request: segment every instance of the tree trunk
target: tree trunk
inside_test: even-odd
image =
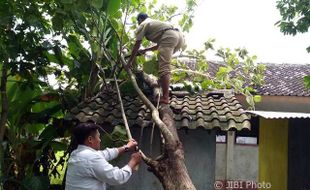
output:
[[[160,119],[156,117],[156,109],[144,96],[137,87],[134,75],[129,70],[128,72],[131,76],[132,81],[140,97],[145,104],[152,112],[152,117],[157,126],[160,130],[163,135],[164,141],[162,153],[160,157],[155,160],[150,159],[145,157],[144,160],[150,168],[149,168],[160,181],[162,183],[164,190],[195,190],[196,188],[192,182],[185,164],[184,152],[182,144],[179,139],[174,120],[174,115],[168,104],[160,107],[159,113]],[[148,75],[143,72],[137,72],[137,77],[151,87],[155,93],[153,97],[159,96],[157,87],[159,88],[156,76],[155,78]]]
[[[84,95],[84,99],[85,99],[89,98],[93,96],[94,90],[96,86],[96,84],[98,81],[98,75],[99,69],[95,62],[92,63],[92,64],[89,78],[88,83],[86,86]]]
[[[4,143],[3,145],[4,136],[6,128],[6,124],[8,115],[8,101],[6,89],[7,79],[7,63],[5,62],[3,62],[2,68],[1,87],[0,85],[1,93],[1,103],[2,107],[1,110],[0,129],[0,188],[1,190],[3,186],[2,182],[1,182],[4,176]]]
[[[136,77],[129,68],[127,72],[130,77],[134,87],[140,98],[147,107],[151,110],[152,116],[153,121],[159,129],[164,139],[163,151],[161,156],[155,160],[152,159],[145,156],[142,151],[140,151],[145,162],[150,168],[150,169],[161,182],[165,190],[196,190],[196,189],[190,178],[185,164],[184,153],[183,149],[182,144],[179,139],[176,129],[174,120],[173,113],[169,106],[162,106],[159,113],[153,104],[149,100],[144,94],[139,87],[137,83]],[[157,78],[151,77],[143,72],[139,74],[148,85],[152,88],[155,93],[155,97],[161,95],[157,93],[159,87],[157,82]],[[120,60],[124,68],[126,68],[126,62],[125,60],[121,55]]]
[[[176,140],[173,144],[164,144],[164,150],[163,155],[153,163],[149,165],[151,170],[158,178],[161,182],[165,190],[194,190],[196,189],[191,180],[189,174],[188,176],[188,171],[184,162],[185,161],[184,157],[184,153],[182,144],[179,140],[173,117],[173,113],[169,106],[164,106],[159,110],[161,117],[162,121],[165,123],[171,133],[172,133]]]

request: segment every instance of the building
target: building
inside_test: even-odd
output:
[[[243,189],[257,189],[263,185],[275,190],[285,189],[294,190],[310,189],[309,185],[310,179],[310,166],[307,162],[310,158],[310,152],[307,148],[310,144],[310,140],[307,136],[310,129],[310,91],[303,86],[303,77],[310,74],[310,65],[266,64],[265,84],[257,89],[257,94],[262,95],[262,101],[256,104],[256,111],[245,111],[247,106],[243,96],[234,94],[230,91],[201,92],[197,94],[190,94],[186,92],[171,92],[170,105],[174,113],[179,136],[184,146],[186,162],[190,175],[197,189],[214,189],[215,181],[218,181],[226,186],[233,187],[239,187]],[[90,100],[83,102],[73,109],[68,119],[79,122],[83,122],[91,120],[104,126],[107,131],[111,132],[114,126],[122,124],[122,119],[119,105],[116,94],[106,92],[101,92]],[[124,95],[123,98],[125,110],[134,138],[138,140],[142,149],[146,154],[154,156],[159,155],[160,147],[160,136],[158,130],[154,130],[154,135],[152,136],[152,123],[149,111],[136,95]],[[128,184],[121,187],[121,189],[162,189],[161,184],[143,165],[135,176]],[[221,64],[209,62],[209,73],[214,73]],[[116,161],[120,165],[124,163],[125,159]]]

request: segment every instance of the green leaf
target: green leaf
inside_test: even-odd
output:
[[[55,127],[50,125],[51,126],[46,127],[42,132],[39,137],[41,139],[51,139],[57,136],[57,132]]]
[[[26,124],[25,128],[27,132],[31,133],[36,134],[40,133],[45,127],[45,125],[43,124]]]
[[[53,29],[57,31],[59,31],[63,29],[64,23],[63,19],[63,15],[57,14],[52,18]]]
[[[212,84],[212,81],[208,80],[204,80],[201,84],[201,88],[204,90],[211,88],[209,87],[212,86],[213,82]]]
[[[119,22],[117,20],[113,19],[109,20],[111,21],[111,24],[115,30],[118,30],[119,28]]]
[[[77,11],[83,11],[87,10],[87,9],[89,6],[87,2],[88,1],[78,0],[77,5],[76,3],[76,7]]]
[[[310,76],[306,76],[305,75],[304,80],[305,87],[310,89]]]
[[[179,73],[174,73],[172,76],[172,80],[175,82],[179,82],[180,80],[184,80],[186,78],[187,74],[184,72],[177,72]]]
[[[137,93],[131,81],[132,80],[128,80],[124,82],[120,85],[120,90],[122,93],[123,94],[133,95],[137,94]]]
[[[8,118],[11,123],[18,123],[20,120],[23,114],[29,112],[34,98],[38,96],[41,92],[41,89],[37,86],[34,88],[30,88],[27,86],[22,85],[19,83],[12,84],[10,81],[8,87],[8,98],[11,106],[9,108],[9,114]]]
[[[112,134],[117,134],[126,135],[126,131],[124,126],[118,125],[114,127]]]
[[[217,79],[218,78],[222,78],[226,76],[227,76],[228,73],[232,71],[232,69],[229,65],[228,67],[219,67],[219,69],[217,73],[216,74]]]
[[[129,141],[128,140],[128,139],[125,127],[123,126],[118,125],[116,126],[115,126],[112,133],[111,132],[111,137],[113,141],[117,143],[117,146],[119,146],[125,142]]]
[[[117,11],[113,16],[116,18],[121,18],[122,16],[122,12],[121,11]]]
[[[72,2],[72,0],[61,0],[62,3],[67,4],[71,4]]]
[[[214,39],[210,38],[212,39],[208,39],[208,41],[204,43],[205,50],[211,49],[214,50],[214,45],[215,39]]]
[[[56,141],[52,141],[51,144],[52,147],[54,151],[62,151],[67,149],[67,144],[65,143],[60,142]]]
[[[100,49],[101,51],[99,44],[97,43],[91,43],[92,51],[93,51],[95,55],[96,54],[100,53]]]
[[[157,63],[155,56],[154,59],[152,59],[148,61],[143,64],[143,68],[144,72],[146,72],[148,74],[152,74],[156,76],[158,72],[158,61]]]
[[[119,9],[121,4],[121,0],[109,0],[107,9],[107,13],[110,15],[114,15]]]
[[[47,109],[52,108],[60,104],[56,101],[52,101],[50,102],[41,102],[35,103],[32,107],[32,112],[37,113],[43,111]]]
[[[30,176],[32,177],[27,177],[23,180],[22,184],[26,187],[27,190],[44,190],[48,189],[48,188],[50,184],[49,185],[49,180],[48,176]]]
[[[255,102],[261,102],[262,98],[263,97],[259,95],[255,95],[253,99],[254,99]]]
[[[100,9],[103,5],[103,0],[91,0],[91,2],[90,2],[92,6],[98,9]]]

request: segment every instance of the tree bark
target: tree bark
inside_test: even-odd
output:
[[[88,83],[86,86],[86,87],[84,95],[84,99],[85,99],[89,98],[93,96],[93,94],[96,84],[98,81],[98,75],[99,69],[95,62],[92,63],[92,64],[89,78]]]
[[[185,164],[184,153],[182,144],[179,139],[174,120],[173,113],[169,106],[162,106],[158,113],[158,111],[152,103],[147,99],[138,86],[135,75],[133,74],[131,70],[126,70],[132,81],[133,85],[139,96],[145,105],[151,110],[152,114],[152,118],[156,125],[160,130],[163,136],[165,144],[164,143],[162,155],[160,155],[158,159],[154,160],[143,156],[145,162],[150,168],[150,169],[154,174],[159,179],[163,186],[164,190],[196,190],[196,189],[189,175]],[[157,80],[152,77],[150,77],[146,74],[142,72],[142,78],[146,78],[144,80],[147,84],[153,88],[157,88]],[[123,65],[125,65],[125,61],[123,60]]]
[[[149,164],[151,170],[158,178],[161,182],[165,190],[192,190],[196,189],[191,180],[187,169],[185,164],[184,153],[182,144],[179,140],[173,117],[173,113],[169,106],[164,106],[159,110],[161,118],[166,125],[170,132],[172,133],[176,140],[171,144],[164,144],[164,152],[163,156],[156,160],[155,164]]]
[[[4,169],[4,147],[3,142],[6,128],[6,124],[8,115],[8,101],[6,89],[7,81],[7,63],[5,62],[3,62],[2,68],[1,87],[0,85],[1,93],[1,103],[2,105],[1,110],[0,129],[0,179],[3,179]],[[3,185],[1,182],[3,180],[0,180],[0,189],[4,186]]]

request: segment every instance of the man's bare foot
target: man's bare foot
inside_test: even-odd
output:
[[[160,98],[160,103],[163,104],[169,104],[169,98],[164,98],[162,95]]]

